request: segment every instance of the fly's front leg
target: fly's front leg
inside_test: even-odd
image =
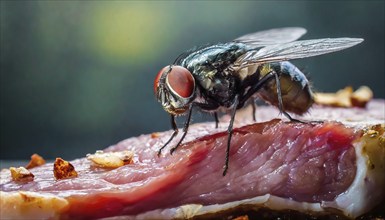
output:
[[[189,107],[189,109],[186,121],[183,128],[183,134],[181,138],[175,147],[173,147],[170,151],[171,156],[175,150],[179,147],[186,135],[188,130],[191,119],[192,112],[193,106],[193,105],[192,103]]]
[[[171,125],[173,130],[174,130],[169,140],[160,148],[158,152],[158,156],[160,156],[161,155],[161,151],[169,144],[178,133],[178,129],[175,121],[175,116],[171,114],[170,113]]]

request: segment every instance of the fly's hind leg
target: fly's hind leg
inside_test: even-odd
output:
[[[306,123],[306,122],[296,119],[290,116],[291,115],[284,110],[282,97],[281,88],[280,82],[278,74],[274,73],[275,77],[277,89],[278,102],[278,106],[281,113],[287,117],[290,121],[295,122],[302,123]]]

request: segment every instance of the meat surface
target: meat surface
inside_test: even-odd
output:
[[[385,167],[384,124],[385,115],[380,111],[385,109],[385,104],[382,100],[369,103],[368,109],[347,109],[333,108],[333,112],[324,107],[316,107],[303,119],[322,120],[329,119],[323,123],[295,123],[273,118],[278,117],[278,112],[270,107],[262,107],[257,110],[257,119],[265,122],[251,123],[247,110],[238,114],[237,125],[232,138],[229,169],[226,176],[222,177],[227,137],[225,130],[227,123],[221,123],[220,129],[214,129],[213,123],[196,124],[191,126],[185,142],[173,155],[169,155],[167,147],[159,158],[156,152],[171,135],[171,131],[136,137],[125,140],[104,150],[106,152],[115,152],[127,150],[134,152],[133,162],[115,169],[95,167],[86,157],[71,162],[78,174],[76,178],[56,180],[53,174],[53,164],[49,163],[30,169],[35,177],[33,181],[22,184],[12,181],[9,170],[1,170],[1,205],[7,209],[7,213],[1,211],[2,216],[28,218],[33,214],[40,218],[82,219],[93,219],[117,216],[126,216],[123,218],[152,219],[187,218],[228,209],[247,204],[275,209],[290,209],[308,212],[321,212],[337,210],[350,217],[355,217],[367,211],[384,198],[384,172]],[[370,199],[366,201],[352,202],[352,199]],[[51,207],[40,206],[50,200]],[[376,196],[371,192],[376,188]],[[48,211],[44,214],[45,207]]]

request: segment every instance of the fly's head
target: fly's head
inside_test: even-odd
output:
[[[161,103],[164,110],[173,115],[180,115],[184,113],[188,110],[190,104],[193,100],[195,95],[195,81],[193,76],[191,72],[187,69],[181,66],[177,66],[169,65],[160,70],[157,75],[154,82],[154,90],[157,100]]]

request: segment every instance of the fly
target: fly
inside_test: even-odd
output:
[[[154,82],[154,90],[157,100],[161,103],[164,110],[170,114],[172,128],[174,131],[169,140],[159,149],[158,156],[179,132],[175,120],[175,116],[187,114],[183,129],[183,134],[178,143],[170,150],[171,155],[180,146],[188,130],[193,108],[208,112],[213,112],[218,128],[218,119],[217,112],[221,109],[229,110],[231,119],[227,129],[228,136],[225,163],[223,170],[223,176],[225,176],[229,165],[229,154],[234,120],[237,109],[242,108],[250,99],[253,107],[253,117],[255,121],[255,98],[259,98],[276,107],[291,121],[298,121],[290,116],[289,112],[300,115],[306,112],[314,104],[313,95],[307,79],[303,73],[287,60],[298,59],[320,55],[345,49],[361,43],[364,39],[356,38],[328,38],[308,40],[297,40],[306,33],[306,29],[298,27],[289,27],[266,30],[245,35],[230,42],[201,47],[182,54],[176,59],[174,63],[163,68],[157,75]]]

